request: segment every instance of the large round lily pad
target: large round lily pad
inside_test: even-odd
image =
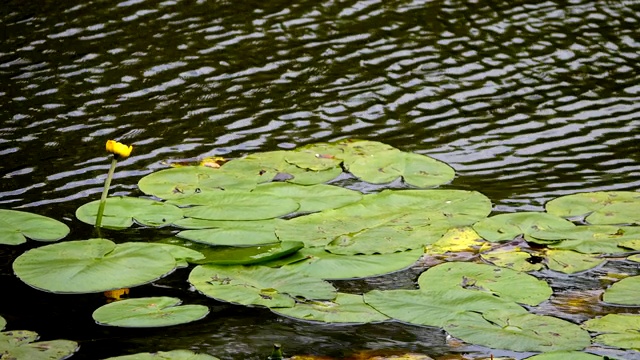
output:
[[[149,174],[139,180],[138,185],[141,191],[146,194],[155,196],[162,199],[174,199],[200,193],[214,192],[233,189],[238,190],[249,190],[256,186],[258,182],[258,178],[254,176],[226,172],[208,167],[204,166],[187,166],[167,169]]]
[[[20,330],[10,331],[0,332],[0,358],[4,359],[29,360],[54,360],[65,359],[73,355],[79,347],[77,342],[66,340],[55,340],[34,342],[39,338],[38,334],[32,331]]]
[[[150,353],[139,353],[135,354],[112,357],[103,360],[219,360],[219,358],[206,354],[200,354],[187,350],[173,350],[166,352],[162,351]]]
[[[135,222],[145,226],[156,227],[168,226],[173,222],[183,217],[183,213],[181,209],[173,205],[148,199],[128,197],[109,197],[106,201],[102,222],[102,226],[106,228],[117,229],[124,229],[132,226]],[[76,211],[76,217],[80,220],[91,225],[95,224],[100,201],[96,200],[85,204],[79,207]]]
[[[640,206],[640,193],[627,191],[611,191],[609,192],[595,192],[574,194],[560,197],[549,201],[545,206],[547,212],[563,217],[579,217],[588,215],[585,220],[591,224],[636,224],[640,223],[640,214],[637,210]]]
[[[317,300],[333,300],[336,296],[336,291],[330,283],[311,277],[281,268],[271,268],[263,266],[235,266],[201,265],[194,268],[189,276],[189,281],[197,290],[210,297],[223,301],[245,305],[260,305],[272,308],[294,306],[295,302],[294,298],[301,298]]]
[[[549,247],[553,248],[571,250],[589,254],[615,253],[624,251],[624,249],[620,248],[620,244],[626,241],[640,239],[640,228],[627,226],[593,225],[588,225],[562,229],[533,231],[529,233],[529,239],[535,242],[540,239],[542,243],[547,243]]]
[[[583,328],[589,331],[599,333],[595,338],[594,342],[614,347],[640,351],[640,334],[637,329],[640,329],[640,315],[636,314],[608,314],[602,317],[589,320],[583,324]]]
[[[521,351],[539,351],[580,350],[590,345],[591,338],[589,334],[577,325],[554,317],[518,312],[511,312],[502,308],[480,313],[474,313],[468,312],[446,324],[444,328],[449,334],[466,342],[493,348]]]
[[[561,229],[574,228],[576,225],[560,217],[551,214],[532,212],[521,212],[517,213],[500,214],[479,221],[473,225],[474,230],[482,237],[487,240],[493,242],[511,240],[520,235],[524,234],[525,236],[535,231],[544,230],[556,230]]]
[[[151,282],[173,271],[176,265],[175,257],[156,244],[138,243],[123,243],[118,245],[107,239],[95,238],[95,239],[72,241],[48,245],[30,250],[19,256],[13,263],[13,269],[16,275],[24,282],[38,289],[58,293],[91,293],[136,286]]]
[[[67,225],[56,220],[40,215],[27,212],[12,210],[0,209],[0,244],[5,245],[16,245],[25,243],[27,238],[39,241],[56,241],[65,237],[70,231]]]
[[[92,315],[93,319],[99,324],[112,326],[141,328],[146,327],[161,327],[182,324],[198,320],[204,318],[209,312],[208,307],[201,305],[181,305],[181,300],[177,298],[167,297],[149,297],[143,298],[127,299],[110,303],[102,306],[94,311]]]
[[[337,293],[335,300],[319,301],[310,301],[298,303],[293,307],[272,309],[273,312],[288,317],[296,318],[301,320],[330,323],[367,323],[384,321],[389,318],[365,303],[361,295],[341,293]]]
[[[272,195],[292,199],[301,204],[297,212],[315,212],[334,208],[338,208],[358,201],[363,197],[360,192],[336,186],[324,184],[320,184],[304,186],[285,182],[273,182],[271,183],[261,184],[254,189],[251,193],[259,193]]]
[[[418,282],[422,290],[439,291],[454,289],[463,289],[488,293],[511,301],[534,306],[548,299],[552,293],[551,287],[545,282],[525,273],[505,268],[484,264],[460,262],[447,262],[431,268],[420,275]]]

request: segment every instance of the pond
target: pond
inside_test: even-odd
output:
[[[28,211],[61,220],[72,229],[67,241],[93,237],[93,228],[75,219],[76,208],[99,198],[110,162],[103,146],[108,138],[134,145],[132,156],[119,162],[110,195],[140,196],[137,180],[172,163],[193,163],[210,156],[233,158],[265,151],[294,149],[309,144],[355,138],[383,142],[402,150],[427,155],[450,165],[457,172],[454,180],[443,188],[480,191],[492,201],[494,213],[544,210],[544,203],[559,196],[588,191],[637,191],[640,186],[640,2],[628,0],[552,2],[524,1],[238,1],[168,0],[5,2],[0,11],[0,25],[5,38],[0,44],[0,208]],[[200,322],[157,330],[134,330],[97,326],[88,314],[105,302],[102,295],[55,295],[31,289],[16,278],[10,265],[18,255],[41,244],[29,240],[24,246],[0,246],[0,312],[11,329],[33,329],[45,339],[65,338],[80,342],[82,348],[72,359],[94,359],[145,351],[185,348],[229,359],[263,359],[276,341],[284,345],[285,353],[347,357],[360,351],[384,349],[423,353],[435,358],[453,354],[509,356],[519,359],[532,355],[449,343],[441,329],[392,322],[354,326],[317,325],[278,316],[266,309],[237,306],[208,299],[189,288],[183,268],[154,284],[132,289],[132,297],[166,295],[209,306],[211,314]],[[589,309],[594,313],[622,311],[599,303],[597,297],[612,273],[639,274],[637,263],[614,262],[577,276],[544,273],[553,286],[569,293],[591,294]],[[362,293],[378,287],[411,288],[424,268],[413,269],[367,280],[336,282],[336,288]],[[152,241],[173,236],[170,228],[152,232],[134,229],[104,233],[114,241]],[[585,311],[549,304],[541,310],[579,323],[589,317]],[[639,352],[600,349],[600,353],[640,360]]]

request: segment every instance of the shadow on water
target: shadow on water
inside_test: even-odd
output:
[[[23,209],[62,220],[73,228],[69,239],[84,239],[93,234],[73,217],[76,207],[98,198],[109,164],[103,149],[106,138],[114,138],[135,145],[133,156],[119,163],[112,190],[113,195],[138,195],[137,180],[172,160],[216,156],[237,157],[251,152],[293,148],[305,144],[347,138],[377,139],[405,150],[426,154],[453,165],[458,175],[449,188],[480,190],[494,201],[496,212],[539,210],[548,199],[569,193],[599,190],[637,190],[640,184],[638,141],[640,137],[640,26],[640,2],[579,0],[567,3],[520,1],[261,1],[145,0],[105,1],[25,2],[7,0],[0,10],[0,26],[5,37],[0,44],[0,201],[1,207]],[[136,331],[99,327],[87,316],[103,299],[99,296],[50,295],[30,289],[14,278],[10,265],[13,259],[35,243],[0,249],[2,291],[0,311],[12,327],[38,330],[46,338],[65,337],[80,340],[83,349],[73,358],[84,359],[141,351],[186,347],[214,354],[224,359],[257,359],[268,353],[272,342],[281,341],[294,353],[309,352],[340,356],[359,349],[398,348],[436,355],[452,351],[440,330],[397,324],[335,327],[307,324],[278,317],[267,311],[227,305],[199,296],[186,287],[186,270],[179,270],[168,278],[169,288],[146,286],[134,291],[172,294],[212,307],[212,314],[205,320],[173,329]],[[548,275],[553,285],[566,291],[592,288],[602,274],[595,271],[581,278]],[[397,281],[409,287],[418,271],[412,271],[372,280],[376,285]],[[357,291],[371,288],[371,284],[355,282],[350,285]],[[624,263],[611,271],[636,271],[631,265]],[[113,237],[145,236],[134,231]],[[569,320],[583,320],[567,312]],[[548,309],[561,307],[559,300]]]

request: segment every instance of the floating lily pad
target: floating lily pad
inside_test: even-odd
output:
[[[148,297],[144,298],[127,299],[110,303],[102,306],[95,310],[92,315],[93,319],[99,324],[120,327],[129,327],[138,328],[171,326],[195,321],[204,318],[209,312],[208,307],[201,305],[181,305],[181,300],[177,298],[167,297]]]
[[[0,330],[3,330],[6,325],[6,321],[1,315],[0,317]]]
[[[474,230],[485,239],[493,242],[511,240],[522,234],[527,235],[535,231],[546,230],[553,230],[573,228],[576,225],[568,221],[557,216],[545,213],[529,212],[521,212],[517,213],[500,214],[479,221],[473,225]]]
[[[63,242],[32,249],[19,256],[13,263],[13,269],[16,275],[24,282],[37,289],[58,293],[91,293],[136,286],[151,282],[173,271],[176,265],[175,257],[156,244],[138,243],[128,243],[116,244],[109,240],[97,238],[93,239]]]
[[[55,340],[34,342],[39,338],[38,334],[32,331],[20,330],[15,331],[10,331],[0,332],[0,358],[5,359],[54,360],[65,359],[73,355],[79,347],[77,342],[66,340]]]
[[[402,321],[418,325],[441,327],[445,326],[454,320],[468,313],[480,313],[497,309],[504,309],[514,313],[528,313],[525,309],[513,302],[494,296],[489,293],[456,289],[438,292],[422,290],[374,290],[364,294],[365,302],[387,316]]]
[[[282,268],[271,268],[263,266],[237,266],[199,265],[193,269],[189,276],[189,282],[199,291],[207,296],[223,301],[245,305],[260,305],[272,308],[285,307],[292,307],[296,304],[294,298],[302,298],[312,300],[333,300],[336,296],[336,289],[330,284],[317,278],[308,276]]]
[[[63,223],[53,219],[40,215],[27,212],[12,210],[0,209],[0,244],[5,245],[18,245],[26,242],[26,237],[38,241],[56,241],[65,237],[70,231],[69,227]]]
[[[444,229],[440,228],[434,228],[430,226],[380,226],[360,231],[355,233],[343,234],[337,237],[324,247],[328,251],[335,254],[349,255],[362,254],[385,254],[414,249],[421,248],[430,243],[437,241],[444,234]]]
[[[594,339],[594,342],[614,347],[626,349],[640,350],[640,334],[637,329],[640,329],[640,315],[634,314],[608,314],[603,317],[589,320],[583,324],[583,328],[589,331],[599,333]]]
[[[183,217],[183,213],[181,209],[175,206],[165,203],[148,199],[127,197],[112,197],[107,198],[102,222],[102,226],[106,228],[117,229],[124,229],[132,226],[135,222],[145,226],[154,227],[160,227],[169,225],[173,222]],[[81,221],[91,225],[95,224],[100,201],[96,200],[85,204],[79,207],[76,211],[76,217]]]
[[[220,360],[219,358],[205,354],[200,354],[187,350],[174,350],[166,352],[161,351],[152,353],[140,353],[128,355],[113,357],[108,358],[103,360]]]
[[[323,184],[311,185],[305,186],[282,182],[274,182],[258,185],[251,193],[256,193],[267,194],[292,199],[301,204],[297,212],[315,212],[334,208],[338,208],[358,201],[362,198],[361,192],[335,186]]]
[[[299,203],[292,199],[267,194],[263,194],[239,191],[227,191],[223,192],[214,192],[197,194],[179,199],[169,200],[170,203],[180,206],[186,206],[197,205],[183,209],[185,216],[199,219],[212,220],[259,220],[275,218],[281,216],[294,212],[299,209]]]
[[[614,253],[624,251],[618,245],[624,241],[640,239],[640,228],[632,227],[623,227],[603,225],[588,225],[562,229],[535,231],[529,233],[529,240],[535,242],[540,239],[542,243],[547,243],[549,247],[559,249],[574,250],[583,253],[591,254]]]
[[[307,321],[323,322],[328,323],[368,323],[384,321],[389,318],[382,314],[370,306],[365,304],[361,295],[338,293],[334,300],[318,301],[310,301],[298,303],[293,307],[272,309],[272,311],[283,316],[295,318]]]
[[[640,193],[627,191],[613,191],[609,192],[595,192],[574,194],[560,197],[550,201],[545,206],[547,212],[563,217],[575,217],[588,215],[585,220],[591,224],[599,224],[603,225],[612,224],[635,224],[640,223],[640,214],[637,210],[640,206]]]
[[[280,258],[292,254],[305,246],[302,242],[292,242],[288,241],[269,245],[246,247],[229,247],[213,249],[208,251],[204,250],[205,259],[195,261],[195,263],[200,264],[233,265],[247,265],[261,263]]]
[[[582,352],[572,351],[555,351],[537,355],[530,357],[525,358],[525,360],[565,360],[569,359],[574,360],[603,360],[603,357],[592,354]]]
[[[591,269],[605,262],[606,260],[596,255],[584,254],[569,250],[556,250],[550,249],[545,252],[547,259],[547,266],[552,270],[568,274],[571,274]]]
[[[603,301],[615,304],[627,305],[631,305],[635,306],[640,305],[640,297],[637,295],[640,288],[640,276],[632,276],[623,279],[615,283],[604,292],[603,297]]]
[[[591,339],[588,333],[575,324],[553,317],[498,309],[479,313],[472,313],[468,312],[452,321],[443,328],[450,334],[466,342],[489,347],[517,351],[539,351],[580,350],[590,345]]]
[[[426,290],[440,291],[452,289],[463,289],[488,293],[511,301],[534,306],[549,298],[552,293],[550,286],[544,281],[527,274],[506,268],[502,268],[484,264],[457,262],[450,262],[438,265],[429,269],[420,275],[418,282],[421,289]]]
[[[320,171],[331,170],[340,166],[342,160],[331,156],[323,156],[310,150],[301,148],[293,151],[288,151],[283,153],[283,158],[287,163],[292,164],[300,168],[315,171]]]
[[[193,262],[204,259],[206,257],[201,252],[188,248],[184,246],[162,243],[151,243],[161,247],[164,250],[168,252],[173,256],[176,261],[176,267],[181,268],[188,266],[189,262]]]
[[[217,192],[230,189],[247,191],[253,189],[258,182],[258,178],[249,174],[238,174],[223,171],[204,166],[185,166],[182,167],[166,169],[149,174],[139,180],[138,185],[141,191],[148,195],[152,195],[162,199],[174,199],[199,193]]]
[[[485,241],[470,227],[458,227],[450,229],[441,237],[436,241],[430,244],[425,247],[425,253],[430,255],[443,254],[451,252],[478,251]]]
[[[298,253],[304,258],[301,260],[296,257],[295,261],[285,266],[292,271],[314,277],[329,280],[362,278],[381,275],[405,269],[411,266],[420,258],[423,253],[421,249],[380,255],[338,255],[330,253],[321,248],[303,248]]]
[[[277,225],[285,221],[280,219],[273,219],[253,221],[223,221],[201,220],[186,218],[193,220],[188,223],[180,225],[196,227],[200,226],[212,228],[207,228],[192,230],[185,230],[178,233],[176,236],[189,240],[210,245],[223,246],[254,246],[277,243],[281,241],[275,236],[275,229]]]
[[[530,253],[523,251],[519,248],[513,248],[509,249],[499,249],[481,254],[482,259],[500,267],[510,268],[511,269],[522,272],[541,270],[544,266],[543,261],[546,259],[539,255]]]

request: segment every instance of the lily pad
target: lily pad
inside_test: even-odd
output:
[[[569,359],[574,360],[604,360],[604,357],[596,355],[583,352],[571,351],[554,351],[533,356],[525,358],[525,360],[565,360]]]
[[[640,350],[640,334],[637,329],[640,329],[640,315],[634,314],[608,314],[602,317],[586,321],[582,327],[589,331],[599,333],[594,339],[594,342],[614,347],[626,349]]]
[[[506,268],[502,268],[484,264],[457,262],[450,262],[438,265],[429,269],[420,275],[418,282],[421,289],[426,290],[440,291],[454,289],[463,289],[487,293],[511,301],[534,306],[548,299],[552,293],[550,286],[544,281],[527,274]]]
[[[420,258],[423,253],[421,249],[380,255],[338,255],[330,253],[321,248],[303,248],[298,252],[303,258],[303,260],[296,259],[296,261],[284,267],[294,272],[318,278],[330,280],[362,278],[376,276],[402,270],[411,266]]]
[[[576,227],[573,223],[557,216],[545,213],[529,212],[521,212],[517,213],[500,214],[479,221],[473,225],[474,230],[482,237],[487,240],[494,242],[512,240],[521,234],[528,235],[534,231],[566,229]]]
[[[0,330],[3,330],[5,328],[6,324],[6,320],[1,316],[0,317]]]
[[[542,352],[566,350],[580,350],[590,345],[591,339],[588,333],[575,324],[554,317],[537,315],[500,309],[487,311],[482,313],[467,313],[445,325],[444,329],[453,336],[469,343],[495,348],[517,351],[538,351]]]
[[[294,212],[299,209],[299,203],[292,199],[267,194],[263,194],[239,191],[227,191],[223,192],[216,192],[196,194],[179,199],[169,200],[169,202],[179,206],[186,206],[197,205],[183,209],[185,216],[199,219],[212,220],[259,220],[275,218],[281,216]]]
[[[304,186],[283,182],[275,182],[258,185],[253,191],[253,193],[267,194],[292,199],[301,204],[297,212],[316,212],[329,209],[341,207],[359,201],[362,197],[361,192],[335,186],[324,184],[320,184]]]
[[[161,351],[152,353],[140,353],[128,355],[113,357],[108,358],[103,360],[220,360],[219,358],[206,354],[200,354],[187,350],[173,350],[165,352]]]
[[[216,192],[224,190],[243,190],[248,191],[254,188],[258,182],[258,178],[249,174],[238,174],[223,171],[204,166],[186,166],[182,167],[166,169],[149,174],[139,180],[138,185],[141,191],[148,195],[152,195],[162,199],[174,199],[200,193]]]
[[[558,250],[550,249],[545,251],[547,259],[547,265],[549,269],[567,274],[571,274],[591,269],[605,262],[606,260],[596,255],[584,254],[569,250]]]
[[[444,291],[430,291],[422,290],[374,290],[364,294],[365,302],[387,316],[402,321],[418,325],[443,327],[464,315],[470,313],[480,313],[497,309],[504,309],[514,313],[528,313],[525,309],[513,302],[494,296],[489,293],[456,289]]]
[[[443,254],[451,252],[460,252],[469,251],[474,252],[479,250],[485,241],[470,227],[457,227],[447,230],[445,234],[436,241],[430,244],[425,247],[425,253],[430,255]]]
[[[79,347],[77,342],[66,340],[55,340],[34,342],[39,338],[38,334],[32,331],[20,330],[10,331],[0,332],[0,352],[2,359],[18,359],[41,360],[54,360],[65,359],[73,355]]]
[[[574,250],[582,253],[591,254],[613,253],[625,251],[619,247],[619,244],[628,240],[635,240],[640,239],[640,228],[632,227],[623,227],[603,225],[589,225],[563,229],[534,231],[529,233],[529,240],[536,242],[539,238],[542,243],[546,243],[551,248],[570,250]]]
[[[189,282],[199,291],[207,296],[223,301],[245,305],[260,305],[272,308],[285,307],[294,307],[296,298],[319,300],[333,300],[336,296],[336,290],[332,285],[315,277],[311,277],[282,268],[271,268],[263,266],[237,266],[199,265],[193,269],[189,276]]]
[[[277,243],[281,241],[275,236],[275,229],[277,225],[284,221],[280,219],[268,219],[270,220],[248,221],[220,221],[202,220],[201,226],[207,226],[207,221],[212,228],[208,228],[192,230],[185,230],[178,233],[176,236],[189,240],[210,245],[221,246],[254,246]],[[191,222],[186,226],[198,226],[197,222]]]
[[[176,265],[174,256],[155,244],[139,243],[128,243],[116,244],[106,239],[97,238],[86,240],[70,241],[54,244],[32,249],[19,256],[13,263],[13,269],[15,273],[22,281],[35,288],[46,291],[58,293],[92,293],[137,286],[151,282],[173,271]]]
[[[133,225],[134,221],[144,226],[155,227],[160,227],[169,225],[173,222],[183,217],[183,213],[181,209],[175,206],[165,203],[148,199],[128,197],[112,197],[107,198],[102,222],[102,226],[106,228],[117,229],[124,229]],[[95,224],[100,201],[96,200],[85,204],[79,207],[76,211],[76,217],[81,221],[91,225]]]
[[[575,217],[588,215],[585,220],[591,224],[635,224],[640,223],[640,214],[637,210],[640,206],[640,193],[627,191],[611,191],[609,192],[595,192],[574,194],[560,197],[550,201],[545,206],[547,212],[563,217]]]
[[[289,255],[304,247],[303,242],[293,242],[287,241],[285,242],[260,246],[235,248],[231,247],[212,249],[208,251],[204,251],[205,259],[195,261],[195,263],[200,264],[233,265],[246,265],[262,263]]]
[[[328,251],[335,254],[349,255],[362,254],[385,254],[414,249],[423,247],[440,239],[444,232],[442,228],[434,228],[430,226],[379,226],[353,233],[340,235],[330,242],[325,248]]]
[[[609,303],[635,306],[640,305],[640,298],[638,295],[638,291],[640,288],[640,276],[632,276],[623,279],[615,283],[605,290],[603,296],[603,300]]]
[[[164,250],[170,253],[174,258],[176,262],[176,267],[181,268],[188,266],[189,262],[193,262],[204,259],[206,257],[201,252],[188,248],[184,246],[177,245],[164,243],[151,243],[161,247]]]
[[[12,210],[0,209],[0,244],[5,245],[18,245],[26,242],[26,237],[38,241],[56,241],[65,237],[70,231],[69,227],[63,223],[53,219],[40,215],[27,212]]]
[[[389,318],[368,305],[364,303],[362,295],[349,294],[343,293],[337,293],[335,300],[319,301],[309,301],[298,303],[293,307],[272,309],[273,312],[288,317],[296,318],[301,320],[330,323],[364,323],[381,322]]]
[[[202,319],[209,313],[208,307],[201,305],[181,305],[181,300],[177,298],[167,297],[149,297],[143,298],[127,299],[104,305],[95,310],[92,315],[93,319],[99,324],[120,327],[128,327],[139,328],[171,326],[190,322]]]
[[[518,248],[513,248],[509,249],[498,249],[480,254],[482,259],[495,265],[501,267],[509,268],[521,272],[526,272],[540,270],[545,267],[542,261],[546,259],[539,255],[526,252]]]

